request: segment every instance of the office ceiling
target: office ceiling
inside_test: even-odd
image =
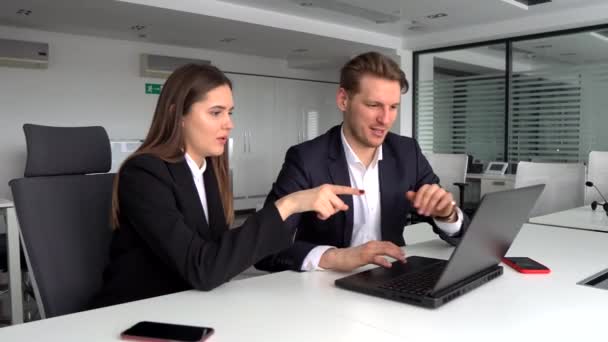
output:
[[[481,24],[485,24],[543,14],[606,4],[606,0],[555,0],[551,2],[533,6],[526,10],[514,6],[500,0],[338,0],[217,0],[223,2],[236,3],[247,6],[261,8],[284,13],[327,21],[407,38],[421,34],[439,32]],[[399,22],[377,23],[369,19],[370,15],[361,14],[375,14],[378,18],[398,16]],[[428,17],[442,13],[448,15],[435,18]],[[332,2],[333,6],[322,5],[323,2]]]
[[[525,58],[542,61],[551,61],[565,65],[582,65],[608,62],[608,37],[602,38],[598,37],[597,32],[584,32],[580,33],[515,42],[513,45],[515,49],[522,50],[527,52]]]
[[[307,33],[273,28],[261,25],[196,14],[109,0],[1,0],[0,5],[0,25],[23,27],[50,31],[97,36],[111,38],[208,49],[254,55],[287,60],[291,66],[307,69],[331,69],[341,65],[352,56],[371,50],[378,50],[394,55],[394,51],[360,43],[315,35]]]
[[[333,69],[349,58],[364,51],[375,50],[394,55],[395,50],[376,46],[370,38],[365,45],[358,37],[353,35],[339,39],[299,30],[271,27],[273,18],[262,16],[257,22],[228,19],[226,14],[206,15],[185,10],[189,8],[209,6],[246,9],[251,8],[282,13],[287,16],[310,19],[311,23],[331,23],[339,33],[341,27],[376,32],[383,36],[398,39],[414,37],[466,28],[470,26],[516,19],[548,13],[570,11],[588,6],[606,5],[606,0],[558,0],[532,7],[527,11],[498,0],[248,0],[123,0],[1,0],[0,5],[0,25],[23,27],[52,31],[209,49],[283,59],[293,66],[311,69]],[[533,58],[558,57],[552,62],[577,63],[608,59],[608,43],[588,35],[581,39],[545,39],[538,42],[526,42],[518,43],[522,49],[532,51]],[[178,10],[142,5],[136,2],[167,6]],[[443,13],[448,16],[428,17]],[[540,49],[543,44],[552,46]]]

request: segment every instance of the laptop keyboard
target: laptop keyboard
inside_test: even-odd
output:
[[[423,272],[409,273],[403,275],[395,278],[381,285],[380,288],[392,291],[422,296],[428,294],[433,288],[442,272],[444,267],[433,267],[425,270]]]

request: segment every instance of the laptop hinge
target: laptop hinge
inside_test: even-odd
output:
[[[462,287],[476,279],[483,277],[496,271],[499,266],[497,265],[492,266],[474,274],[448,286],[442,289],[438,290],[433,289],[426,295],[432,297],[440,297],[444,296],[449,293]]]

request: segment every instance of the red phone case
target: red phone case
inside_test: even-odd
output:
[[[164,339],[160,339],[145,337],[137,336],[133,335],[121,334],[121,339],[124,340],[136,341],[143,342],[166,342],[169,340]]]
[[[138,332],[130,331],[139,324],[152,323],[150,324],[172,325],[167,323],[145,322],[140,322],[132,327],[122,332],[120,336],[121,340],[126,340],[142,342],[161,342],[178,341],[174,339],[169,338],[147,337],[148,336],[134,335]],[[202,342],[208,339],[212,335],[213,335],[215,331],[213,328],[203,327],[196,327],[201,328],[209,331],[201,337],[197,342]],[[179,340],[180,341],[184,340]]]
[[[146,337],[132,335],[128,335],[123,333],[120,336],[122,340],[126,340],[142,342],[166,342],[171,340]],[[202,342],[206,340],[212,335],[213,335],[214,331],[211,331],[210,333],[202,337],[202,339],[198,341]]]
[[[546,268],[544,269],[530,269],[524,268],[515,263],[508,259],[504,258],[502,260],[503,262],[517,271],[521,273],[528,274],[545,274],[550,273],[550,269],[547,267],[535,261],[537,263],[542,266]]]

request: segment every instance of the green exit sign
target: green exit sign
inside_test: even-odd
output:
[[[145,86],[145,93],[148,94],[160,94],[162,88],[162,84],[148,83],[146,83]]]

